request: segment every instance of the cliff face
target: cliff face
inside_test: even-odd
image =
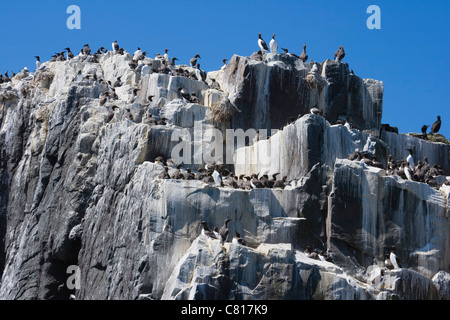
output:
[[[0,99],[0,270],[1,276],[0,299],[67,299],[71,295],[79,299],[448,299],[450,283],[449,186],[436,187],[386,174],[386,170],[346,159],[356,148],[374,155],[386,167],[388,154],[399,160],[406,157],[405,148],[413,147],[416,159],[428,157],[430,164],[440,164],[446,175],[450,175],[450,146],[387,132],[380,133],[383,85],[380,81],[362,79],[350,73],[348,64],[331,61],[303,63],[294,57],[278,54],[265,54],[262,59],[234,56],[224,70],[210,72],[205,81],[159,73],[160,60],[144,59],[152,66],[130,69],[131,56],[110,53],[99,55],[98,63],[80,56],[70,61],[50,62],[34,73],[21,72],[10,84],[1,84]],[[278,178],[287,176],[287,188],[235,189],[195,180],[159,179],[164,167],[154,159],[159,156],[172,158],[182,135],[185,142],[182,154],[185,167],[195,172],[209,162],[204,150],[226,150],[225,141],[217,138],[215,129],[271,129],[270,137],[237,149],[227,167],[236,174],[279,174]],[[228,241],[222,244],[201,234],[200,221],[219,227],[230,217]],[[402,269],[388,270],[384,266],[384,257],[391,245],[396,246]],[[214,122],[214,111],[219,104],[230,106],[234,113],[230,121]],[[68,266],[78,266],[80,285],[75,291],[67,287]],[[313,259],[303,252],[307,246],[329,252],[331,262]],[[110,98],[104,105],[100,100],[120,75],[124,85],[114,88],[118,98]],[[188,102],[176,92],[181,87],[197,95],[199,102]],[[166,124],[153,125],[148,121],[150,112],[155,119],[166,118]],[[354,129],[335,123],[349,115]],[[230,243],[236,231],[248,245]],[[313,106],[321,109],[322,116],[308,113]],[[213,89],[211,79],[215,79],[222,90]],[[195,74],[196,70],[183,66],[185,71]],[[136,99],[132,93],[135,87],[140,89]],[[76,80],[79,70],[84,77]]]

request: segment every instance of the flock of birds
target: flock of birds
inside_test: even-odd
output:
[[[405,159],[393,160],[392,155],[388,155],[387,167],[385,168],[383,164],[375,158],[377,157],[366,151],[360,151],[357,149],[349,155],[348,159],[354,161],[359,161],[369,166],[377,167],[386,170],[386,175],[396,175],[406,180],[420,182],[429,184],[432,187],[438,189],[440,186],[436,179],[439,176],[446,176],[442,166],[438,165],[439,164],[430,165],[426,156],[423,161],[418,160],[416,165],[413,155],[413,149],[407,148],[408,155]],[[443,183],[450,186],[450,182],[447,181]]]
[[[183,168],[182,164],[174,164],[171,158],[165,160],[162,156],[158,156],[155,160],[156,164],[162,165],[164,169],[157,178],[162,179],[187,180],[196,180],[219,187],[224,187],[236,189],[247,190],[267,188],[279,188],[284,189],[289,183],[286,175],[281,179],[277,179],[278,173],[274,174],[270,177],[266,174],[254,174],[250,175],[244,174],[237,176],[232,172],[227,169],[225,165],[221,164],[207,164],[194,173],[190,168]]]
[[[216,239],[220,241],[222,244],[228,241],[229,232],[228,223],[233,220],[228,218],[224,221],[224,222],[223,226],[219,229],[217,226],[212,230],[209,228],[206,221],[203,221],[199,224],[203,227],[202,228],[201,234],[212,239]],[[246,246],[250,245],[241,237],[241,236],[236,230],[235,233],[235,237],[234,235],[231,242],[235,244],[240,244]]]

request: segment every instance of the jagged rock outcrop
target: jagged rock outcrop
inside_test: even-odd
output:
[[[191,76],[176,76],[158,72],[161,61],[146,58],[135,68],[130,68],[131,55],[109,53],[98,55],[98,63],[83,55],[69,61],[48,62],[34,73],[14,78],[12,83],[0,85],[0,299],[80,299],[445,299],[449,297],[450,240],[449,231],[449,186],[434,188],[427,184],[386,175],[386,170],[346,159],[356,149],[366,151],[386,166],[388,154],[399,160],[406,156],[405,149],[412,147],[418,160],[427,156],[430,162],[441,165],[447,177],[450,171],[449,146],[382,131],[380,136],[383,82],[353,76],[345,63],[330,61],[305,63],[291,56],[279,54],[264,54],[262,58],[233,56],[225,70],[210,72],[204,80]],[[223,162],[237,175],[264,174],[286,176],[286,188],[236,189],[196,180],[159,179],[165,167],[154,160],[159,156],[182,159],[185,168],[195,171],[216,159],[207,157],[215,147],[215,156],[223,150]],[[268,137],[254,140],[250,137],[241,145],[229,142],[226,135],[216,136],[217,129],[271,129]],[[228,241],[224,243],[202,235],[200,222],[206,221],[210,227],[221,226],[226,218],[231,218]],[[388,271],[384,264],[385,255],[391,245],[396,245],[402,268]],[[233,110],[231,121],[216,122],[211,110],[225,105]],[[74,265],[79,268],[80,287],[74,290],[67,285],[67,268]],[[310,256],[303,252],[308,246],[325,252],[332,260],[323,262],[317,254]],[[349,115],[354,129],[335,123]],[[237,231],[248,245],[232,243],[231,239]],[[180,87],[199,98],[189,101],[180,94]],[[196,73],[195,68],[176,66],[185,70],[187,75]],[[111,88],[117,77],[121,77],[122,87]],[[309,114],[312,107],[320,108],[322,115]],[[214,78],[222,90],[209,87]]]

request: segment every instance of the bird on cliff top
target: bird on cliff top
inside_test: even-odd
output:
[[[224,225],[220,228],[219,233],[222,244],[223,243],[227,241],[227,238],[229,233],[228,224],[232,219],[227,218],[224,222]]]
[[[304,62],[306,62],[308,58],[308,55],[306,53],[306,44],[303,45],[303,50],[300,56],[298,57]]]
[[[195,68],[197,64],[197,60],[198,58],[202,59],[201,58],[199,54],[197,54],[192,58],[190,60],[190,66],[194,68]]]
[[[429,126],[427,125],[423,125],[421,129],[422,133],[422,137],[423,139],[427,139],[427,130]]]
[[[202,221],[201,224],[203,228],[201,234],[208,237],[215,239],[217,239],[213,231],[212,231],[207,227],[207,223],[206,221]]]
[[[113,52],[116,53],[118,52],[120,48],[118,42],[115,40],[112,44]]]
[[[439,116],[437,116],[437,121],[433,123],[433,124],[431,128],[431,132],[430,132],[432,135],[439,132],[441,125],[441,117]]]
[[[223,59],[223,64],[221,68],[220,69],[220,70],[224,70],[226,68],[227,64],[226,63],[228,59]]]
[[[169,49],[165,49],[164,58],[166,62],[170,62],[170,59],[168,53]]]
[[[345,56],[345,52],[343,47],[341,45],[338,50],[335,53],[334,57],[335,61],[342,61]]]
[[[278,48],[278,44],[275,39],[275,33],[274,35],[273,33],[272,38],[269,44],[271,53],[277,53]]]
[[[265,41],[262,39],[261,34],[260,32],[258,36],[259,37],[258,41],[258,45],[263,53],[268,51],[269,50]]]
[[[310,109],[310,113],[312,114],[319,115],[321,114],[321,112],[318,108],[314,107],[315,108]]]
[[[67,51],[67,59],[69,60],[74,58],[74,54],[72,53],[70,48],[68,47],[64,49]]]
[[[142,51],[140,47],[139,46],[135,52],[134,52],[133,56],[133,60],[138,61],[141,55],[142,55]]]
[[[85,44],[83,50],[82,48],[82,53],[85,55],[89,55],[91,54],[91,50],[89,46],[89,44]]]
[[[39,56],[35,56],[36,60],[36,70],[38,70],[42,64],[40,61],[40,57]]]
[[[301,58],[300,57],[292,53],[289,53],[289,50],[285,48],[281,48],[284,52],[284,54],[297,58]]]

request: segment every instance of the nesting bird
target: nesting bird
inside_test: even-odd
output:
[[[437,116],[437,119],[433,124],[431,128],[431,132],[430,132],[432,135],[439,132],[441,125],[441,117],[439,116]]]
[[[197,60],[198,58],[202,59],[201,58],[199,54],[197,54],[192,58],[191,58],[190,62],[190,66],[194,68],[194,66],[195,68],[197,64]]]

